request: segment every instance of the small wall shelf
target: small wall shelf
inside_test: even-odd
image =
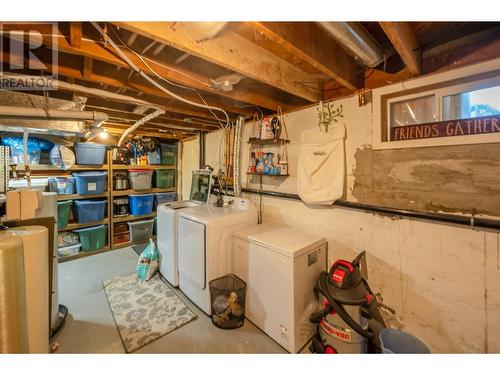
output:
[[[264,140],[257,138],[250,138],[248,141],[249,144],[260,145],[262,146],[267,145],[279,145],[291,142],[287,139],[264,139]]]
[[[274,175],[261,173],[257,173],[247,172],[248,175],[264,176],[273,177],[286,177],[290,176],[288,174],[284,175]]]

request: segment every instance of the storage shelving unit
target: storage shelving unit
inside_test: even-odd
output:
[[[39,164],[30,166],[32,177],[66,177],[70,176],[72,172],[81,171],[108,171],[106,190],[102,193],[85,195],[74,194],[60,195],[56,196],[58,201],[99,198],[107,200],[106,218],[101,221],[82,223],[70,222],[67,226],[58,230],[58,232],[72,231],[72,230],[96,226],[104,224],[108,226],[107,235],[107,244],[103,248],[93,251],[80,251],[77,255],[62,257],[59,258],[59,262],[63,262],[105,252],[108,251],[121,248],[135,244],[145,243],[145,241],[138,241],[134,243],[128,241],[115,243],[113,240],[114,228],[114,224],[123,223],[130,221],[141,220],[156,217],[156,210],[150,214],[137,216],[131,215],[118,217],[114,217],[113,202],[113,198],[133,194],[173,192],[177,192],[177,175],[175,178],[175,186],[172,188],[155,188],[140,190],[129,189],[125,190],[114,190],[113,181],[113,171],[119,171],[124,172],[129,169],[177,169],[177,164],[173,165],[134,165],[114,164],[112,161],[112,152],[108,151],[106,155],[107,160],[107,164],[99,165],[75,165],[69,169],[63,169],[50,165]],[[17,165],[16,170],[20,172],[24,172],[24,165]]]
[[[134,242],[128,241],[115,241],[115,224],[120,224],[132,221],[143,220],[156,217],[156,210],[149,214],[136,216],[132,215],[114,217],[114,204],[113,199],[116,197],[121,197],[128,196],[132,194],[147,194],[154,193],[177,192],[177,173],[175,173],[175,179],[174,187],[170,188],[154,188],[137,190],[133,189],[119,190],[115,190],[112,182],[113,178],[114,172],[124,172],[130,169],[140,170],[142,169],[146,170],[169,169],[177,170],[177,161],[178,157],[175,157],[176,163],[172,165],[163,164],[153,165],[140,165],[110,164],[109,173],[109,180],[111,181],[110,190],[110,206],[111,214],[110,233],[111,249],[117,249],[136,244],[144,243],[147,241],[138,241]],[[125,232],[120,232],[120,234],[127,233]],[[154,240],[157,236],[153,236]]]

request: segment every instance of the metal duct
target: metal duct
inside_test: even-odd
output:
[[[96,88],[92,88],[76,84],[74,84],[45,77],[24,75],[14,74],[3,72],[0,73],[0,77],[4,77],[15,80],[31,80],[35,79],[45,81],[44,85],[48,87],[52,85],[59,90],[65,90],[82,93],[94,96],[106,98],[129,104],[139,105],[154,109],[163,109],[163,107],[157,104],[151,103],[131,96],[123,95]]]
[[[120,147],[122,143],[128,134],[141,126],[145,123],[165,113],[164,109],[159,109],[152,113],[138,120],[138,121],[128,128],[126,130],[122,135],[119,140],[117,144],[118,147]]]
[[[86,111],[80,111],[60,110],[26,107],[0,106],[0,118],[30,120],[53,120],[55,119],[59,120],[78,121],[90,120],[94,121],[91,128],[100,127],[102,123],[108,120],[108,115],[102,112]]]
[[[240,165],[241,143],[241,134],[242,128],[245,122],[244,117],[240,116],[237,121],[235,126],[234,135],[233,160],[233,189],[235,197],[241,197],[242,195],[241,191],[240,170]]]
[[[350,53],[360,62],[364,65],[370,67],[375,67],[381,64],[384,60],[384,53],[379,45],[360,23],[356,22],[319,22],[319,25],[333,37]]]

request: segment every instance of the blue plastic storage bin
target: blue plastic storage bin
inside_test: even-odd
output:
[[[84,223],[96,221],[101,221],[104,219],[107,200],[75,200],[74,202],[76,210],[76,217],[78,223]]]
[[[88,142],[86,143],[76,143],[75,148],[76,158],[77,164],[88,165],[100,165],[104,164],[104,160],[106,151],[106,145],[95,143]]]
[[[74,192],[75,178],[73,177],[56,177],[54,178],[50,178],[48,179],[49,189],[50,192],[55,192],[58,194],[73,194]]]
[[[165,193],[155,193],[155,197],[156,205],[157,206],[160,204],[172,201],[174,201],[176,197],[176,193],[174,192],[167,192]]]
[[[137,194],[129,196],[129,206],[131,215],[137,216],[144,215],[152,213],[153,208],[154,194]]]
[[[76,179],[76,188],[77,194],[83,195],[88,194],[98,194],[104,192],[106,186],[106,182],[107,172],[103,171],[101,172],[76,172],[72,174]]]

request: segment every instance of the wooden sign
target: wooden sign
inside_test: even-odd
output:
[[[489,116],[456,120],[422,124],[392,127],[390,131],[390,141],[412,140],[469,135],[496,133],[500,133],[500,115]]]

